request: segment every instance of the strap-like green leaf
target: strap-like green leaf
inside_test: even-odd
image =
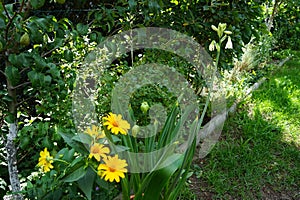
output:
[[[171,177],[175,172],[181,165],[183,157],[182,155],[178,154],[175,162],[168,166],[159,170],[155,171],[147,176],[151,176],[151,180],[150,181],[147,185],[143,195],[142,195],[140,191],[136,196],[135,199],[141,199],[141,196],[143,200],[151,200],[156,199],[156,200],[160,199],[160,194],[161,196],[162,191],[168,182]],[[147,178],[145,178],[144,181],[147,181]]]
[[[78,179],[78,184],[79,188],[83,191],[88,200],[91,200],[92,193],[94,181],[96,176],[95,172],[89,167],[87,170],[85,175],[79,180]]]

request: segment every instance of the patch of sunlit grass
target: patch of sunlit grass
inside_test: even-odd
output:
[[[300,59],[287,62],[286,65],[274,71],[266,82],[246,100],[242,104],[235,115],[226,121],[222,134],[222,138],[205,160],[200,162],[195,170],[204,186],[203,190],[208,192],[216,198],[241,199],[263,199],[266,190],[278,193],[277,195],[284,195],[291,199],[299,199],[300,171],[300,63]]]

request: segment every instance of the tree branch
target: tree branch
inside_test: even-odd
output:
[[[23,0],[19,10],[18,13],[18,14],[21,13],[25,4],[25,0]]]
[[[31,68],[29,67],[27,67],[23,69],[20,71],[20,75],[21,74],[25,71]]]
[[[5,75],[4,71],[0,70],[1,75],[2,73],[6,78],[6,73]]]
[[[8,33],[11,25],[13,21],[17,14],[17,12],[15,12],[13,16],[10,18],[8,19],[10,19],[8,23],[7,24],[5,32],[5,38],[7,42],[8,40]]]
[[[23,83],[18,85],[10,88],[10,89],[14,89],[13,90],[21,87],[27,85],[31,83],[32,82],[25,82]]]
[[[9,20],[11,20],[11,17],[10,17],[8,12],[5,6],[4,2],[2,2],[2,5],[7,17],[8,17]]]
[[[59,47],[55,47],[57,48],[54,48],[42,54],[41,57],[46,57],[47,56],[57,49]]]
[[[6,8],[5,7],[4,3],[2,1],[2,4],[5,10],[7,16],[9,20],[9,22],[7,24],[5,32],[5,37],[6,41],[10,41],[8,39],[8,34],[11,24],[12,26],[13,21],[17,14],[20,14],[23,9],[23,8],[25,4],[25,0],[23,0],[19,10],[18,11],[17,13],[16,11],[12,17],[10,17],[8,12]],[[8,44],[7,45],[8,47]]]

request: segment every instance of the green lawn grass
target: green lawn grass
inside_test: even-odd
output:
[[[196,161],[193,167],[195,173],[192,179],[192,188],[198,199],[300,199],[300,55],[297,55],[280,68],[275,70],[268,76],[268,80],[256,91],[239,105],[237,113],[227,119],[219,142],[212,151],[205,159]]]

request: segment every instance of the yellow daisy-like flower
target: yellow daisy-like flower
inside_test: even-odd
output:
[[[102,129],[101,134],[100,134],[95,138],[98,139],[105,138],[105,131],[103,130]]]
[[[128,129],[130,129],[130,124],[125,120],[123,120],[121,115],[119,114],[117,115],[112,113],[108,113],[110,114],[106,117],[104,117],[102,118],[106,121],[103,124],[103,125],[108,127],[106,128],[116,135],[119,133],[126,135],[127,135]]]
[[[49,170],[53,168],[52,162],[53,164],[53,158],[48,151],[46,147],[43,152],[42,150],[40,153],[40,155],[38,165],[40,167],[41,167],[43,172],[49,172],[47,171],[51,171]]]
[[[91,128],[89,127],[90,128],[86,128],[88,129],[84,132],[91,136],[97,139],[104,138],[105,136],[104,132],[103,130],[100,134],[100,127],[94,125],[93,124]]]
[[[105,158],[106,158],[106,154],[109,154],[110,153],[110,149],[109,148],[104,146],[103,144],[96,143],[91,146],[90,151],[89,158],[95,157],[94,158],[98,161],[100,161],[100,157]]]
[[[98,175],[102,177],[100,178],[104,178],[105,181],[110,180],[108,181],[112,182],[115,180],[116,182],[120,182],[120,177],[123,178],[126,176],[123,174],[127,172],[126,166],[128,166],[126,160],[119,159],[117,154],[113,157],[109,156],[107,158],[103,159],[105,164],[100,164],[98,167]]]

